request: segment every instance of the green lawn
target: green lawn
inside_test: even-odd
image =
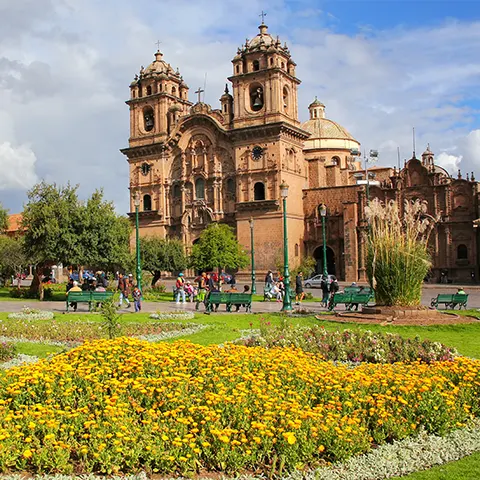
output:
[[[425,471],[415,473],[401,477],[393,477],[397,479],[410,480],[476,480],[480,479],[480,452],[478,452],[458,461],[445,464],[446,465],[437,466]]]

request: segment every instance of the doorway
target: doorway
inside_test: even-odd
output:
[[[327,270],[328,274],[332,275],[336,275],[336,267],[335,256],[334,252],[331,248],[327,246],[326,248]],[[323,273],[323,245],[316,248],[313,253],[313,256],[316,261],[316,274],[320,274]]]

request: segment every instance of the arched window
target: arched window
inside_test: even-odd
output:
[[[180,185],[176,184],[175,184],[173,188],[173,197],[176,198],[180,198],[181,196],[181,192]]]
[[[281,64],[281,68],[284,69],[285,69],[285,64],[283,61]]]
[[[299,255],[299,245],[297,244],[295,244],[295,256],[298,257]]]
[[[145,131],[149,132],[153,130],[155,124],[154,119],[154,113],[152,108],[150,107],[146,107],[143,111],[144,121],[144,125]]]
[[[152,209],[152,205],[151,196],[147,194],[143,196],[143,210],[146,211],[151,211]]]
[[[457,259],[459,260],[463,260],[468,259],[468,250],[466,245],[462,244],[457,247]]]
[[[151,95],[152,93],[152,88],[151,86],[147,86],[146,93],[147,95]]]
[[[334,165],[339,165],[340,163],[340,158],[336,156],[334,156],[333,158],[332,156],[331,164]]]
[[[262,109],[264,105],[264,99],[263,88],[261,84],[256,83],[251,85],[249,90],[250,96],[250,108],[254,111],[258,111]]]
[[[285,86],[283,89],[283,105],[285,110],[289,109],[288,108],[289,102],[289,91],[287,87]]]
[[[195,183],[195,189],[196,199],[204,199],[205,197],[205,182],[203,178],[198,178]]]
[[[172,86],[172,93],[171,91],[172,95],[176,95],[176,90],[175,86]]]
[[[136,98],[136,93],[134,89],[132,92],[132,98]]]
[[[253,68],[253,71],[258,71],[260,68],[260,64],[258,60],[254,60],[252,64]]]
[[[273,66],[274,62],[274,59],[272,58],[270,58],[270,66]]]
[[[260,182],[256,182],[254,186],[254,200],[257,201],[261,200],[265,200],[265,187],[264,183]]]
[[[238,65],[236,65],[236,73],[239,74],[240,72],[240,66]]]

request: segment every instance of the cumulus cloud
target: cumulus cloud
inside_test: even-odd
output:
[[[15,190],[23,190],[28,189],[38,182],[38,178],[35,172],[36,157],[33,151],[26,145],[14,146],[8,142],[4,142],[0,144],[0,170],[2,174],[0,177],[0,190],[8,191]]]
[[[128,164],[118,150],[128,145],[129,113],[124,101],[129,97],[128,85],[140,66],[152,62],[155,43],[159,38],[166,61],[179,68],[192,92],[207,79],[205,100],[216,109],[227,78],[232,72],[231,60],[239,45],[256,34],[258,21],[251,13],[261,11],[263,4],[258,0],[201,0],[194,2],[183,0],[98,2],[94,0],[22,0],[15,2],[0,0],[0,14],[5,27],[0,34],[0,165],[21,165],[26,174],[17,169],[22,180],[7,180],[18,189],[27,188],[38,177],[50,181],[80,183],[80,194],[86,196],[95,188],[104,187],[106,196],[114,201],[121,212],[128,209]],[[300,78],[299,101],[301,121],[308,119],[307,107],[316,94],[326,105],[328,117],[345,126],[367,149],[380,149],[379,164],[392,165],[397,164],[397,146],[403,159],[412,156],[412,126],[417,130],[417,151],[421,153],[428,142],[446,169],[475,170],[480,151],[480,125],[475,123],[478,113],[469,101],[480,96],[480,24],[473,21],[459,21],[416,28],[361,30],[346,34],[338,31],[343,19],[330,20],[327,12],[311,9],[311,2],[298,0],[296,10],[285,0],[272,0],[266,21],[272,34],[288,42]],[[13,212],[21,209],[20,196],[9,207]],[[0,196],[3,204],[14,201]]]

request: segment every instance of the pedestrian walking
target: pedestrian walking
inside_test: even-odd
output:
[[[129,297],[131,290],[131,284],[129,278],[131,277],[133,280],[133,277],[130,273],[129,277],[125,277],[123,274],[119,274],[118,287],[120,293],[119,304],[119,308],[123,307],[123,302],[126,301],[126,307],[130,309],[130,304]]]
[[[180,272],[176,281],[176,304],[180,304],[180,296],[182,299],[182,303],[184,304],[186,303],[185,290],[185,283],[184,274]]]
[[[296,295],[295,297],[296,305],[300,305],[300,302],[304,299],[305,295],[303,288],[303,272],[299,272],[296,277],[296,289],[295,291]]]
[[[135,312],[140,312],[142,307],[141,302],[142,298],[142,294],[140,290],[137,285],[135,285],[132,292],[133,299]]]

